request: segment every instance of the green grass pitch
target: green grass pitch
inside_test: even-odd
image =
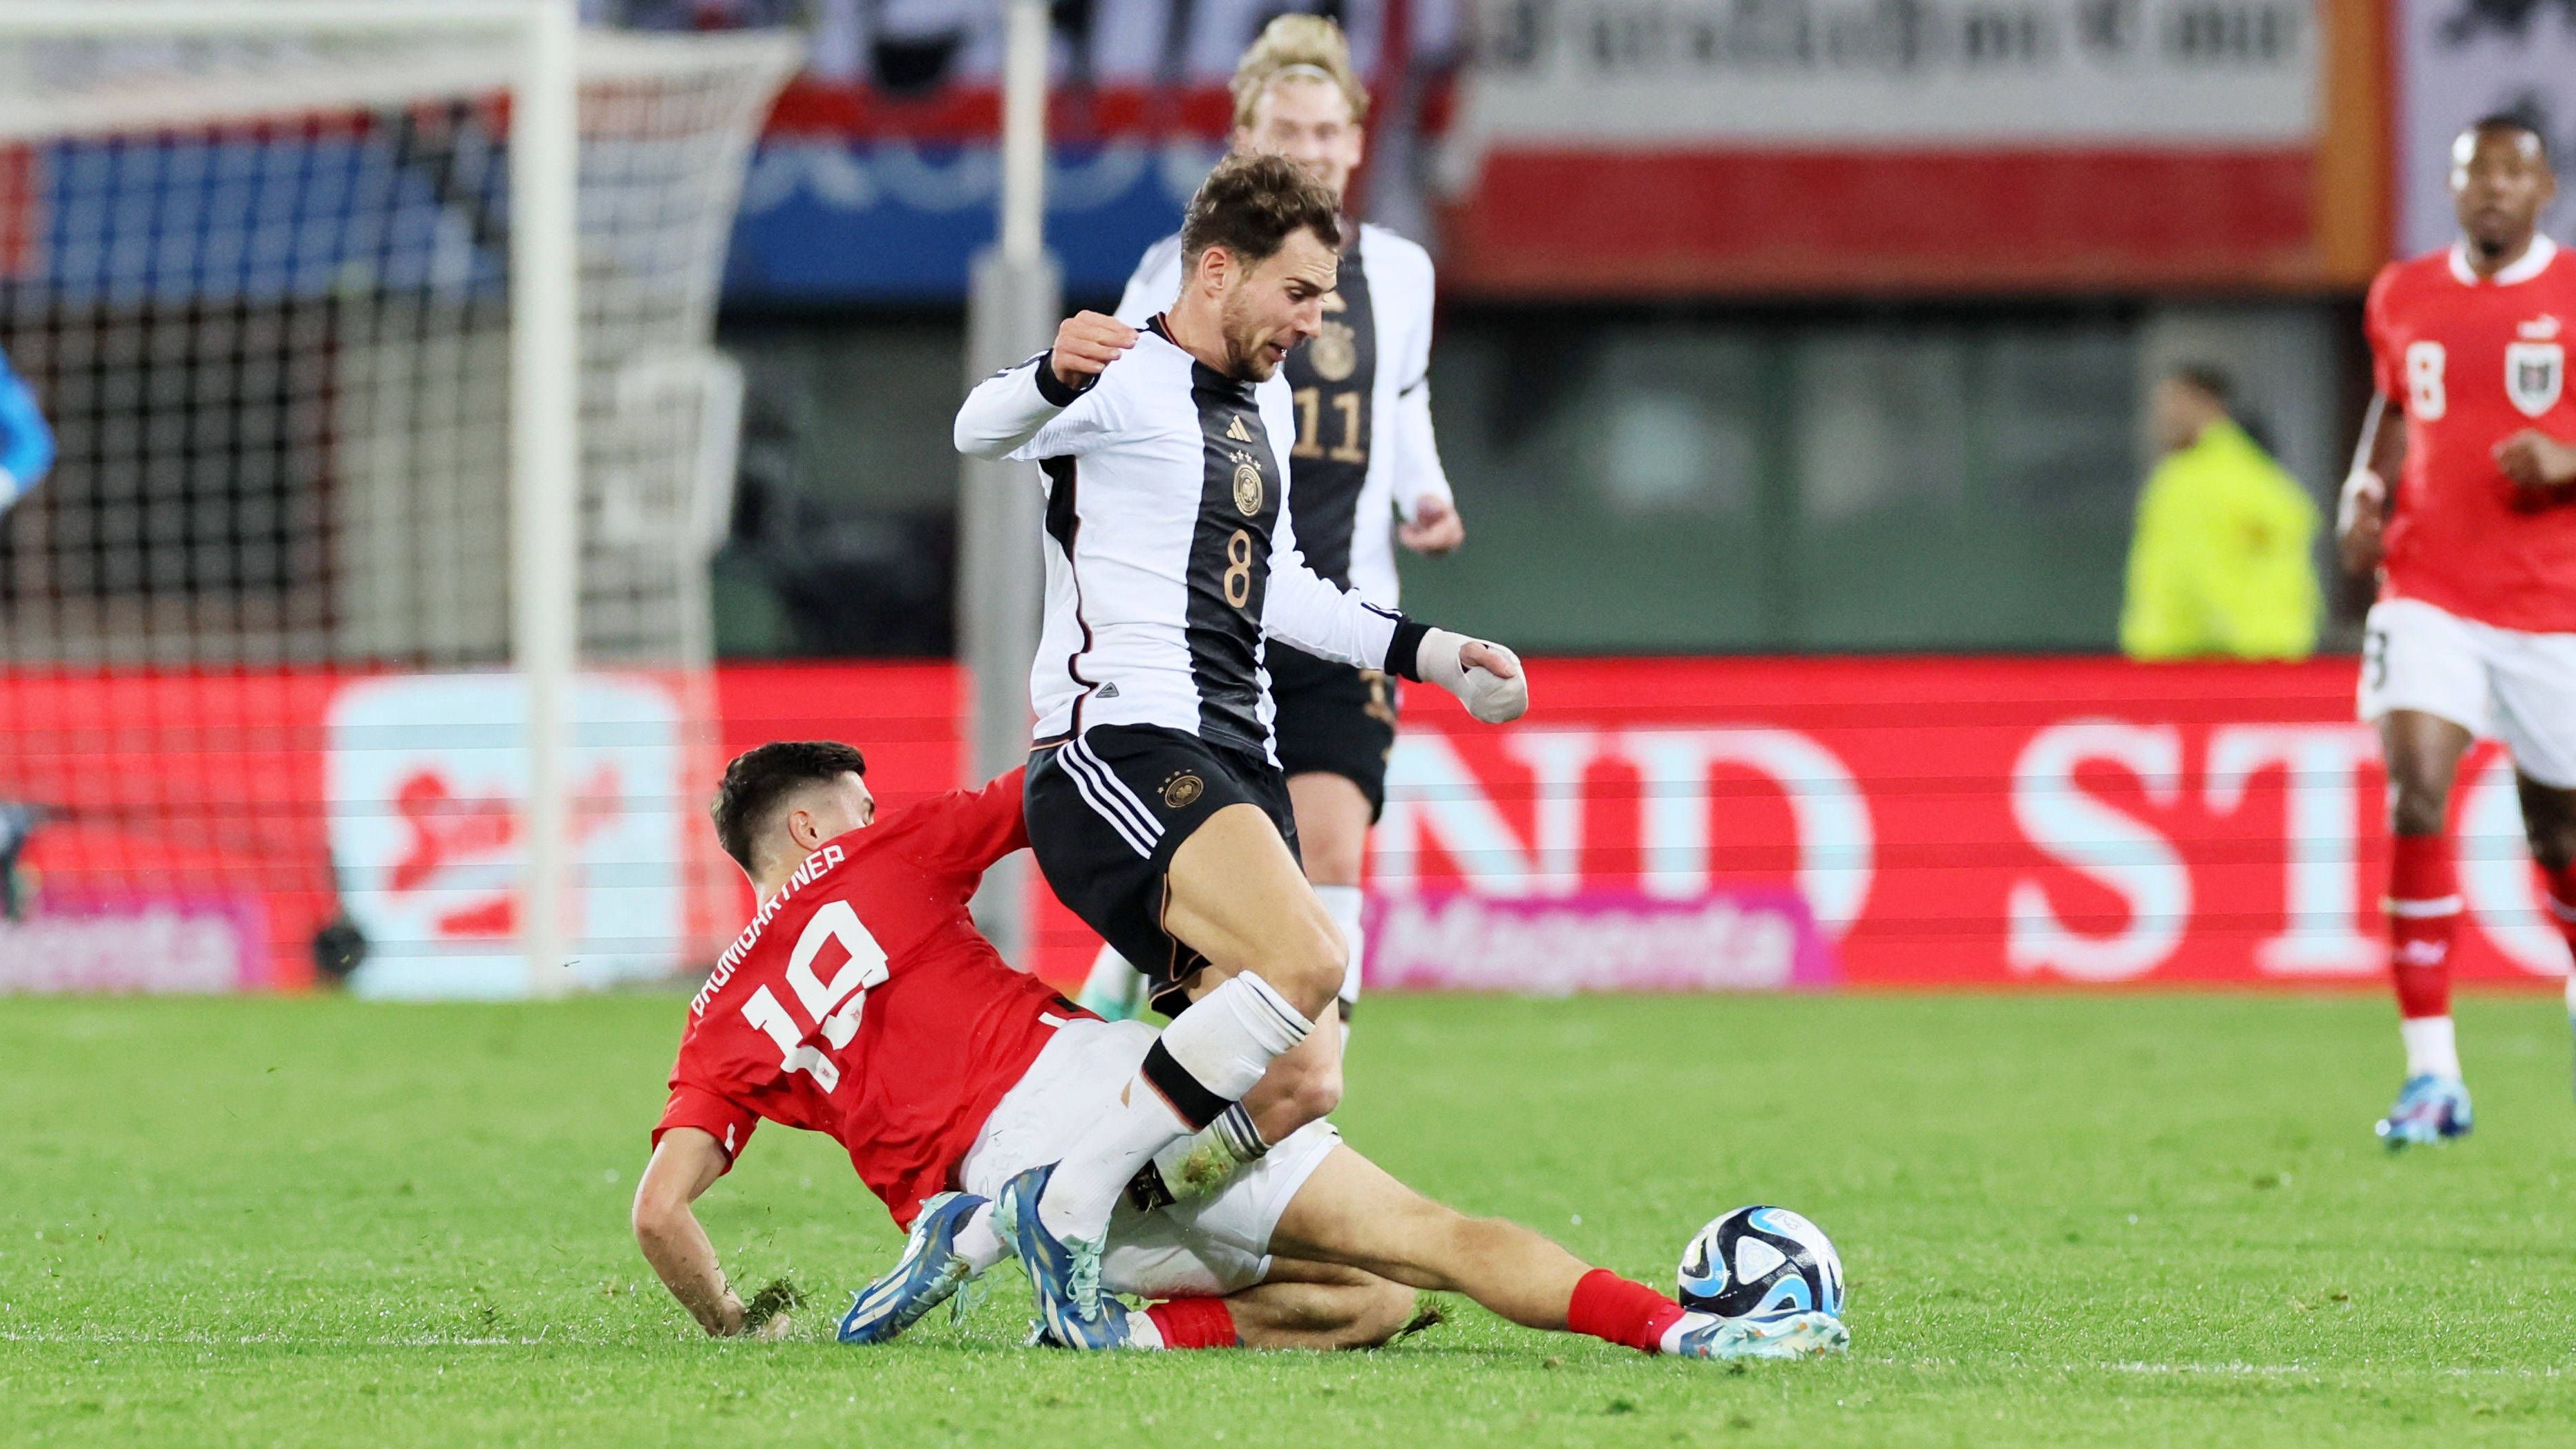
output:
[[[939,1316],[890,1349],[840,1350],[828,1325],[898,1239],[830,1143],[771,1128],[703,1207],[739,1284],[791,1272],[814,1297],[794,1342],[708,1343],[648,1275],[624,1224],[683,1003],[649,996],[508,1007],[381,1007],[336,1000],[5,1001],[0,1025],[0,1442],[106,1444],[1106,1445],[1159,1444],[2326,1444],[2565,1441],[2576,1418],[2576,1270],[2566,1029],[2555,1001],[2527,996],[2464,1002],[2461,1029],[2483,1125],[2466,1144],[2391,1160],[2368,1133],[2398,1074],[2383,1000],[2153,996],[1744,999],[1372,999],[1362,1017],[1342,1122],[1350,1140],[1417,1186],[1471,1210],[1520,1217],[1606,1265],[1668,1286],[1681,1243],[1706,1217],[1750,1199],[1796,1206],[1835,1234],[1851,1273],[1853,1352],[1845,1361],[1738,1368],[1650,1360],[1588,1341],[1523,1331],[1456,1304],[1447,1323],[1374,1354],[1083,1358],[1016,1347],[1027,1304],[1014,1269],[961,1330]]]

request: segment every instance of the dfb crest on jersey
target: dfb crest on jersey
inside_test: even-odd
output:
[[[1349,379],[1357,368],[1359,356],[1356,332],[1351,326],[1328,318],[1307,345],[1309,363],[1318,378],[1327,382],[1339,382]]]
[[[1326,315],[1318,334],[1307,343],[1307,362],[1320,380],[1327,382],[1340,382],[1348,379],[1357,368],[1359,357],[1355,328],[1337,319],[1336,315],[1348,311],[1348,302],[1336,291],[1325,295],[1321,309]]]
[[[2536,419],[2546,415],[2560,400],[2564,385],[2565,355],[2562,343],[2519,341],[2508,344],[2505,357],[2507,395],[2517,409],[2526,416]]]

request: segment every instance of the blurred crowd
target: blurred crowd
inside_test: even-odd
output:
[[[1355,63],[1362,74],[1375,74],[1392,44],[1417,63],[1453,52],[1460,24],[1460,0],[1332,0],[1292,4],[1274,0],[1051,0],[1058,75],[1101,87],[1158,84],[1223,85],[1244,48],[1272,17],[1295,10],[1336,18],[1350,38]],[[807,33],[813,75],[825,81],[865,84],[896,92],[995,79],[1000,69],[1003,8],[999,0],[583,0],[586,20],[661,31],[791,26]]]

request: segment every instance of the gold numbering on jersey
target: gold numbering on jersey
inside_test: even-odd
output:
[[[1247,607],[1251,590],[1252,539],[1246,530],[1236,529],[1229,538],[1226,551],[1230,563],[1223,576],[1225,596],[1229,604],[1239,610]]]
[[[1342,440],[1327,453],[1319,433],[1326,398],[1319,387],[1295,390],[1293,398],[1298,411],[1298,437],[1290,452],[1293,459],[1330,457],[1333,461],[1364,464],[1369,456],[1359,420],[1364,398],[1358,389],[1343,389],[1331,394],[1330,405],[1340,416]]]
[[[1237,466],[1233,475],[1233,498],[1239,512],[1248,518],[1258,513],[1262,505],[1264,492],[1263,479],[1259,469],[1254,464],[1244,463]]]

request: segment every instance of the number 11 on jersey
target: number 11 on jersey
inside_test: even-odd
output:
[[[1293,395],[1299,418],[1298,437],[1290,456],[1300,459],[1327,457],[1337,462],[1366,463],[1367,455],[1360,419],[1363,397],[1357,389],[1339,390],[1331,396],[1331,406],[1340,416],[1342,441],[1327,452],[1319,436],[1324,400],[1321,388],[1310,387],[1296,390]]]
[[[819,907],[799,937],[785,975],[791,991],[833,1049],[844,1047],[856,1035],[868,989],[888,979],[887,957],[846,901],[832,900]],[[762,986],[744,1003],[744,1018],[780,1046],[783,1071],[806,1071],[827,1094],[837,1089],[839,1067],[805,1039],[807,1032],[769,986]],[[837,941],[850,958],[827,984],[819,978],[813,964],[825,945]]]

